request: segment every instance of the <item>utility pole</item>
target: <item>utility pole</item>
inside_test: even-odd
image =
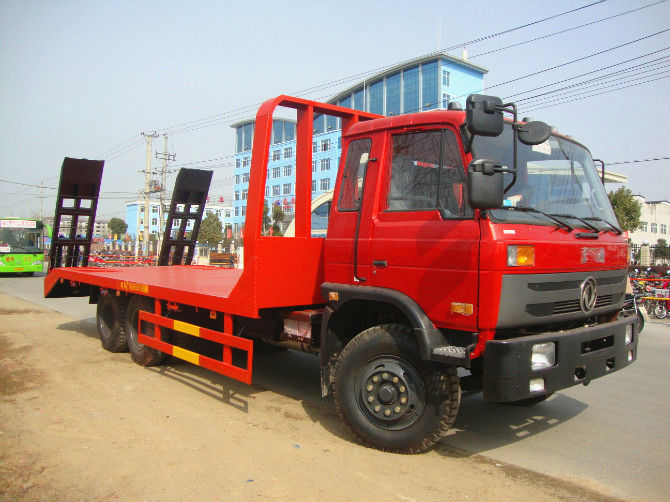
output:
[[[151,162],[152,142],[153,138],[159,137],[155,132],[150,134],[142,133],[142,135],[146,137],[147,142],[146,166],[144,171],[145,175],[144,204],[144,226],[143,233],[144,249],[149,250],[149,245],[148,241],[149,237],[149,232],[150,216],[149,205],[150,185],[152,172],[151,169]],[[138,223],[136,239],[135,258],[138,259],[139,249],[139,211],[140,207],[138,203]]]
[[[165,206],[165,202],[164,198],[166,194],[166,180],[168,172],[168,163],[170,160],[174,161],[176,157],[176,154],[170,154],[168,147],[168,135],[164,134],[164,152],[156,152],[156,158],[163,161],[160,179],[159,204],[159,234],[158,247],[161,247],[163,233],[161,231],[164,221],[163,213]]]

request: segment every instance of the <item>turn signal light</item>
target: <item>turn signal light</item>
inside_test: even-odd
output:
[[[535,266],[535,248],[531,245],[511,245],[507,247],[507,266]]]

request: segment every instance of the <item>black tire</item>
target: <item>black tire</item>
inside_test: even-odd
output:
[[[515,401],[506,402],[500,404],[508,404],[516,406],[530,406],[538,404],[546,400],[553,395],[553,391],[552,393],[545,394],[531,397]]]
[[[334,398],[338,413],[349,429],[360,442],[385,451],[408,454],[422,452],[432,447],[448,430],[454,421],[460,404],[461,392],[458,376],[455,367],[438,366],[421,360],[413,331],[405,325],[390,324],[369,328],[350,341],[337,359],[333,389]]]
[[[143,344],[138,341],[137,331],[138,325],[138,311],[142,310],[153,313],[154,311],[154,300],[147,297],[135,295],[129,300],[126,320],[126,324],[128,347],[133,361],[142,366],[153,366],[161,364],[165,358],[166,354]],[[146,324],[142,329],[145,334],[153,336],[154,325]]]
[[[128,348],[126,326],[126,318],[128,302],[126,297],[117,297],[111,294],[104,294],[99,297],[96,310],[96,321],[98,333],[103,348],[108,351],[116,353],[121,352],[127,352]]]

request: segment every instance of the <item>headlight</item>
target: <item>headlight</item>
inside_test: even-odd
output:
[[[548,342],[546,343],[534,344],[532,349],[531,364],[532,371],[534,371],[550,367],[555,364],[555,350],[556,344],[553,342]]]
[[[507,266],[535,266],[535,248],[531,245],[509,245],[507,248]]]
[[[43,264],[42,263],[42,261],[33,261],[31,265],[35,266]]]
[[[625,335],[625,344],[628,345],[632,343],[633,339],[633,333],[634,327],[633,329],[634,324],[629,324],[631,325],[626,326]]]

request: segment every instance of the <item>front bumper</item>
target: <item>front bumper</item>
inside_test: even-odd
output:
[[[44,269],[42,265],[10,265],[0,264],[0,273],[12,273],[35,272],[40,272]]]
[[[484,399],[499,402],[508,402],[553,392],[579,384],[587,384],[592,380],[626,367],[636,359],[638,336],[637,317],[629,317],[612,322],[559,332],[551,332],[503,340],[492,340],[487,342],[484,355],[483,394]],[[552,342],[556,343],[556,361],[553,366],[533,371],[531,367],[531,355],[534,344]],[[531,393],[529,389],[531,380],[544,379],[544,390]],[[625,345],[625,335],[626,327],[634,323],[632,343]]]

